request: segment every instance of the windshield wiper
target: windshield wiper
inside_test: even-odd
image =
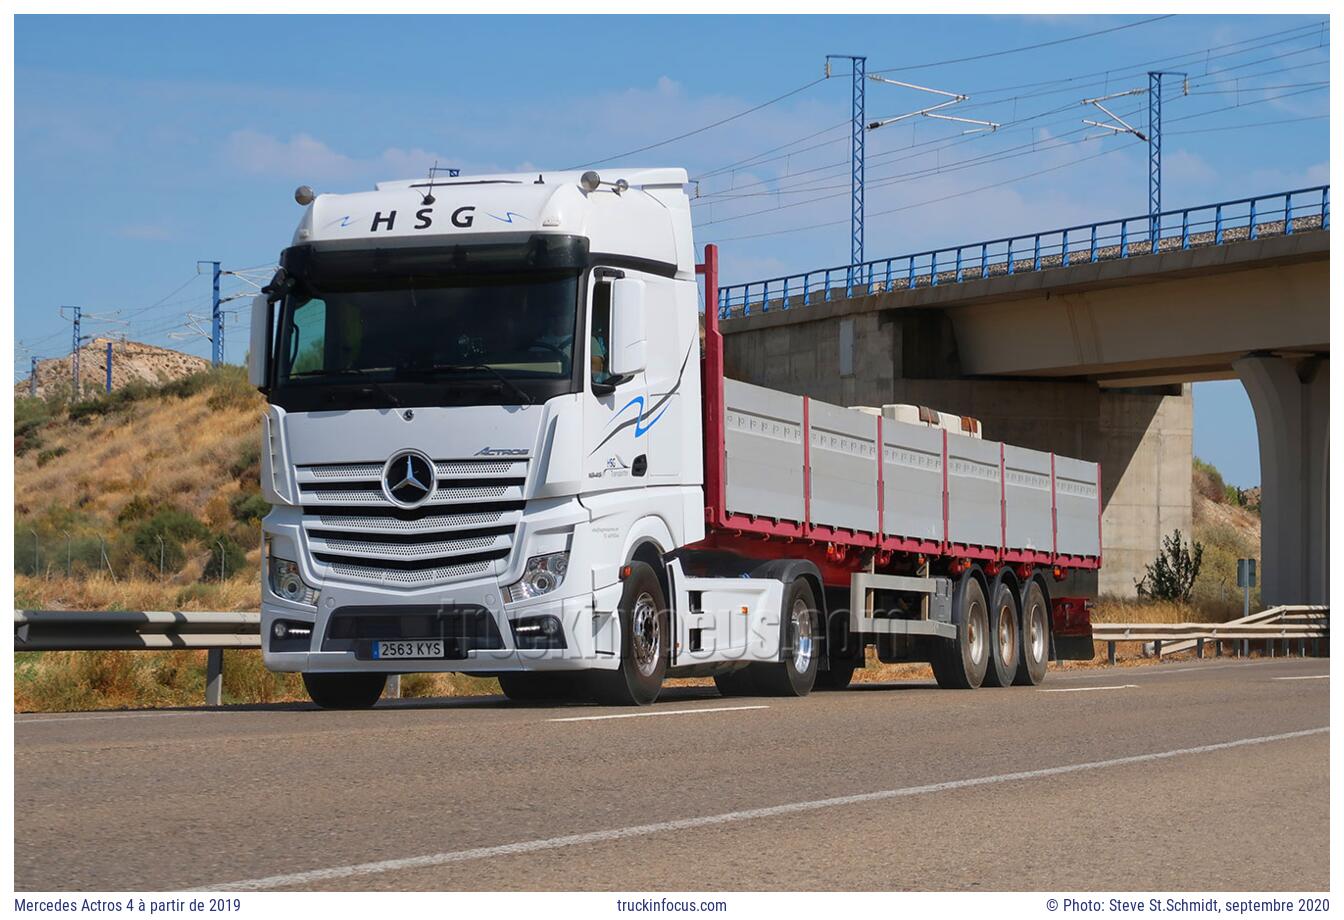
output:
[[[477,363],[478,364],[439,364],[417,365],[400,365],[397,369],[398,376],[431,376],[438,373],[450,373],[454,374],[475,371],[484,371],[494,377],[506,388],[516,395],[524,405],[533,405],[533,399],[527,392],[490,365]]]
[[[400,407],[403,403],[397,397],[380,382],[375,380],[371,380],[366,382],[358,383],[358,392],[362,395],[378,394],[382,396],[394,406]],[[330,392],[327,397],[333,402],[337,400],[338,393]],[[356,383],[354,380],[349,383]]]

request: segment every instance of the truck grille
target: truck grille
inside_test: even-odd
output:
[[[300,466],[296,469],[300,500],[304,507],[303,526],[309,554],[336,578],[410,588],[439,584],[493,572],[511,553],[522,512],[528,460],[476,460],[435,461],[437,487],[430,501],[411,511],[392,504],[383,493],[381,479],[384,463],[371,462]]]

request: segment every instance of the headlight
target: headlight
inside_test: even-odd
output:
[[[532,557],[528,559],[522,578],[504,590],[509,601],[516,602],[544,595],[556,589],[562,582],[567,570],[568,552],[556,553]]]
[[[271,556],[269,560],[269,578],[272,591],[278,596],[294,603],[315,606],[318,599],[318,590],[306,584],[300,576],[297,564],[293,561],[277,557]]]

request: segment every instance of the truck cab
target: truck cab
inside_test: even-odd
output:
[[[698,295],[683,169],[619,171],[609,183],[595,173],[545,173],[382,183],[373,192],[316,195],[308,204],[275,278],[253,305],[251,374],[266,395],[262,489],[273,509],[263,523],[263,649],[268,668],[304,673],[316,695],[339,702],[341,685],[372,687],[384,676],[407,670],[527,674],[612,669],[619,663],[621,631],[614,617],[623,566],[642,559],[665,585],[661,556],[703,536]]]

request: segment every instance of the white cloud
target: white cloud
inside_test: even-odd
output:
[[[411,177],[426,174],[435,162],[445,162],[441,156],[418,147],[409,149],[389,147],[373,157],[359,158],[337,151],[324,142],[305,133],[298,133],[285,140],[249,129],[233,131],[227,139],[224,148],[224,156],[234,167],[249,173],[309,181],[351,180],[357,178],[389,179]]]

